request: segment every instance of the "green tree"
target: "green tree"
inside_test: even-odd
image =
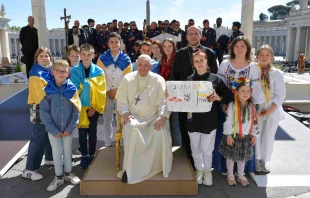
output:
[[[268,11],[271,15],[270,18],[272,20],[277,20],[279,16],[284,17],[288,16],[291,8],[288,6],[278,5],[277,5],[270,7],[268,10]]]
[[[259,18],[260,21],[267,21],[269,17],[265,14],[264,13],[260,13]]]
[[[20,30],[22,28],[19,26],[12,26],[8,25],[9,30]]]

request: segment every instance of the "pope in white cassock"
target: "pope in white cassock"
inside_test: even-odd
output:
[[[117,102],[117,110],[122,116],[124,152],[123,171],[118,173],[118,177],[129,184],[134,184],[147,179],[163,171],[163,177],[167,178],[171,170],[172,162],[172,154],[171,137],[169,129],[169,113],[167,110],[167,104],[165,94],[166,86],[165,81],[161,76],[150,71],[152,69],[151,58],[147,55],[140,55],[137,60],[137,71],[125,75],[119,85],[116,96]]]

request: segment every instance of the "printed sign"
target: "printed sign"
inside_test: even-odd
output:
[[[209,102],[207,97],[214,93],[213,87],[211,82],[205,81],[167,81],[167,85],[168,97],[167,101],[168,107],[168,111],[175,112],[209,112],[212,106],[212,102]]]

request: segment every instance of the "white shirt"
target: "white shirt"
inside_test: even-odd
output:
[[[105,66],[104,70],[106,79],[106,91],[109,91],[111,89],[117,89],[119,85],[121,80],[123,77],[123,72],[119,67],[115,67],[115,66],[116,65],[112,64],[108,66]],[[117,56],[112,56],[115,62],[118,58],[119,57],[119,53]]]
[[[227,114],[226,120],[224,124],[224,128],[223,133],[225,135],[233,135],[234,133],[234,103],[232,102],[230,103],[229,103],[226,114]],[[251,118],[248,122],[247,118],[247,114],[245,122],[242,125],[242,135],[247,135],[250,133],[251,123]],[[252,133],[253,136],[259,136],[260,131],[259,133],[258,126],[255,124],[253,124]],[[236,133],[239,133],[239,125],[238,123]],[[252,115],[252,108],[250,111],[251,115],[250,118]]]
[[[73,34],[74,45],[79,46],[79,39],[78,35],[75,35]]]
[[[228,37],[228,33],[227,28],[226,28],[222,26],[218,27],[217,26],[214,28],[216,32],[216,41],[218,41],[219,37],[222,35],[227,35]]]

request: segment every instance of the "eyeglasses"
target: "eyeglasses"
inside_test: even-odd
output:
[[[66,71],[63,71],[55,69],[53,70],[58,74],[65,75],[63,74],[68,74],[70,72]]]

